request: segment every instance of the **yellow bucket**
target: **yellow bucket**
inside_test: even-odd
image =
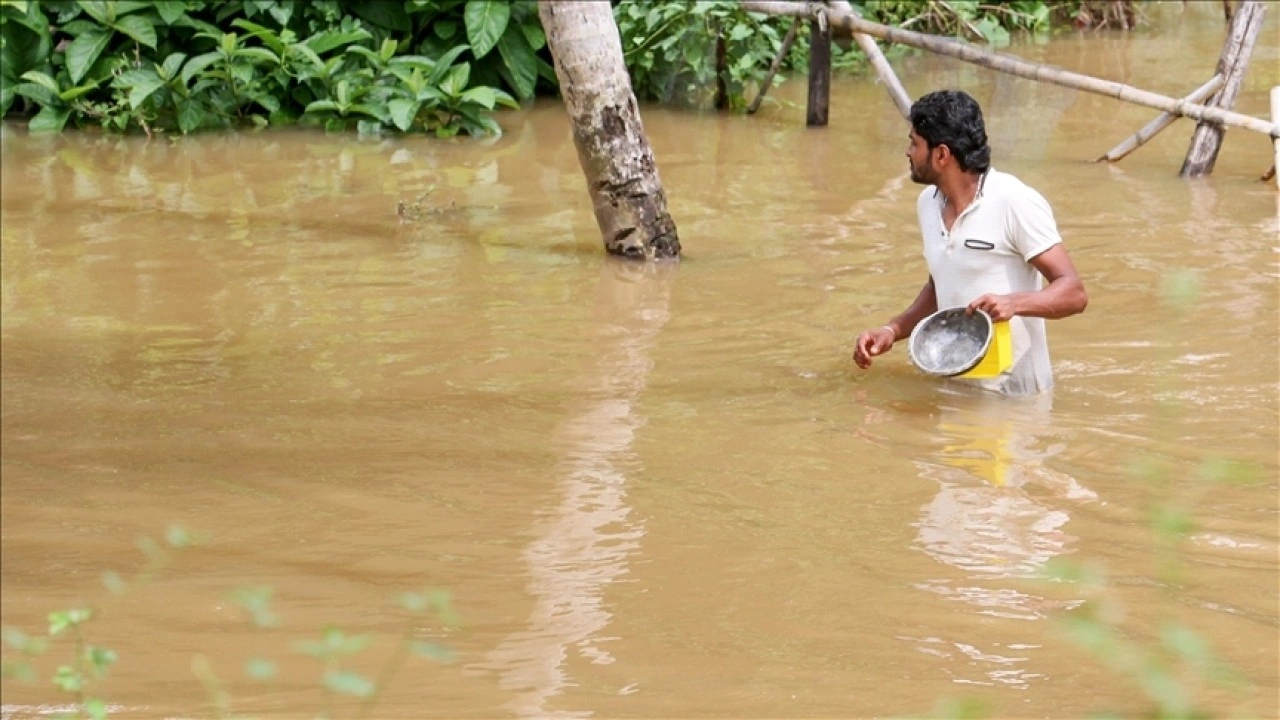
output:
[[[1010,369],[1012,365],[1012,346],[1011,333],[1008,321],[1002,321],[993,323],[992,339],[982,360],[971,370],[956,377],[975,379],[994,378]]]

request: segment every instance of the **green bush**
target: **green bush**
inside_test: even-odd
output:
[[[363,2],[359,0],[44,0],[3,0],[0,4],[0,114],[30,116],[31,131],[58,131],[67,126],[97,126],[116,131],[191,131],[245,125],[311,124],[333,129],[422,131],[444,136],[500,132],[491,112],[533,96],[540,78],[554,79],[534,2],[493,0],[406,0],[402,2]]]

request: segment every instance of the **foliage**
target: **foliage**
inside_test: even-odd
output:
[[[786,24],[791,20],[744,12],[739,3],[731,0],[681,0],[663,3],[621,2],[614,10],[634,91],[639,99],[702,105],[712,101],[718,79],[724,83],[730,108],[745,108],[744,91],[751,83],[758,83],[781,46]],[[723,39],[725,63],[717,68],[717,39]],[[793,46],[792,56],[802,57],[807,45]]]
[[[705,107],[714,102],[718,84],[728,96],[720,100],[731,109],[745,108],[745,91],[759,85],[782,45],[782,39],[793,18],[744,12],[738,3],[728,0],[673,0],[661,3],[615,0],[614,10],[632,83],[639,99]],[[856,0],[850,4],[868,20],[934,34],[952,35],[995,45],[1008,44],[1015,33],[1047,33],[1057,23],[1097,26],[1101,23],[1093,17],[1101,10],[1134,18],[1131,1],[1104,3],[1087,0],[1010,0],[1006,2],[979,2],[975,0]],[[862,70],[867,66],[864,53],[838,32],[831,57],[835,68]],[[801,31],[781,65],[784,72],[801,73],[807,70],[809,23],[801,23]],[[717,62],[717,42],[724,42],[723,62]],[[780,74],[773,82],[783,82]]]
[[[334,717],[332,705],[336,697],[347,696],[360,700],[355,717],[367,717],[390,682],[413,655],[434,662],[452,663],[453,655],[447,647],[421,637],[424,620],[433,620],[446,630],[459,624],[448,593],[437,590],[402,593],[396,601],[407,617],[397,647],[372,679],[348,667],[349,660],[373,644],[373,635],[353,634],[333,625],[321,629],[318,638],[297,643],[293,652],[320,662],[319,687],[324,688],[329,705],[324,717]],[[48,629],[44,634],[30,635],[12,626],[2,629],[6,649],[20,656],[19,660],[3,660],[3,677],[30,683],[37,679],[33,661],[69,638],[73,646],[70,662],[57,667],[51,682],[61,692],[71,696],[75,708],[73,718],[107,719],[109,706],[101,690],[109,668],[119,660],[116,651],[88,643],[87,626],[99,614],[89,606],[48,613]],[[127,581],[113,573],[104,574],[103,583],[111,594],[120,596],[143,587],[179,553],[197,544],[198,539],[179,527],[170,528],[161,542],[145,537],[138,543],[149,561],[136,576]],[[270,606],[273,593],[268,587],[246,587],[236,590],[229,599],[244,612],[249,625],[255,628],[275,628],[280,622]],[[204,655],[195,655],[191,664],[193,672],[206,689],[220,717],[230,716],[230,698]],[[269,681],[277,675],[278,662],[267,657],[254,657],[245,662],[244,675],[254,681]]]
[[[531,0],[509,3],[496,0],[413,0],[371,3],[354,0],[161,0],[152,3],[134,0],[0,0],[0,114],[33,115],[28,126],[34,132],[93,125],[116,131],[191,131],[248,124],[261,126],[300,123],[375,132],[386,130],[435,132],[439,136],[501,132],[491,113],[499,106],[516,107],[516,99],[532,98],[540,78],[552,77],[535,5]]]

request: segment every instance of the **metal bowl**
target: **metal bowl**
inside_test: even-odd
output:
[[[978,310],[969,315],[964,307],[954,307],[937,311],[919,323],[910,335],[908,346],[910,359],[921,371],[934,376],[953,377],[970,371],[981,362],[991,344],[993,332],[993,322],[985,312]]]

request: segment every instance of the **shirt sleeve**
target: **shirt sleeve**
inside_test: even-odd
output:
[[[1025,260],[1029,261],[1062,241],[1051,207],[1042,195],[1031,187],[1024,187],[1023,191],[1010,199],[1007,219],[1009,234],[1013,247]]]

